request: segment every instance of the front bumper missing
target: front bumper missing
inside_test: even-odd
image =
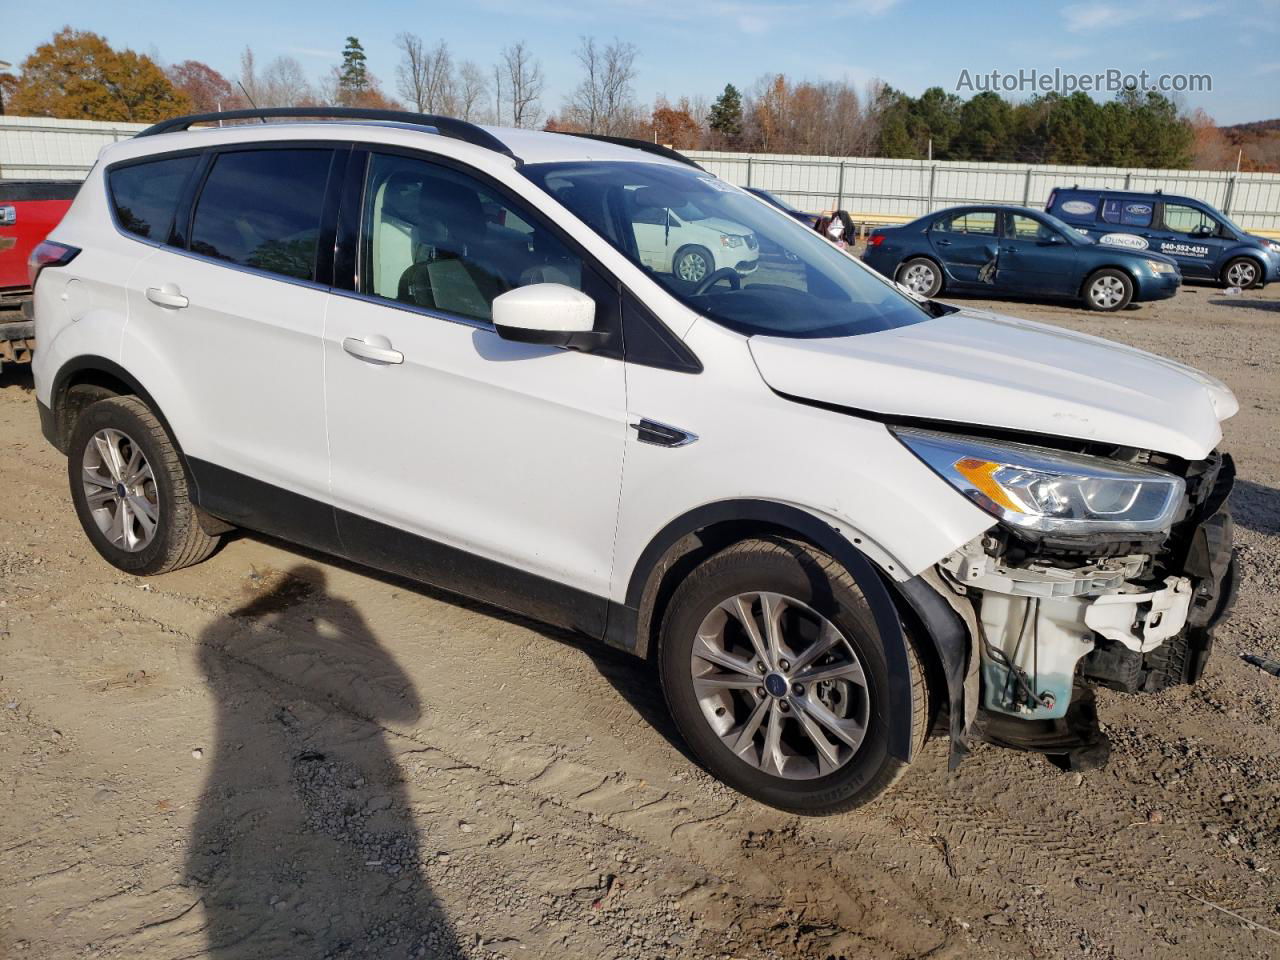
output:
[[[1188,517],[1178,524],[1159,553],[1078,560],[1070,567],[1059,556],[1010,565],[987,552],[991,544],[976,540],[942,561],[937,571],[976,613],[971,630],[981,679],[980,710],[966,718],[963,732],[1007,747],[1044,753],[1075,770],[1104,763],[1109,750],[1098,724],[1091,686],[1100,685],[1130,692],[1152,692],[1200,679],[1212,647],[1213,629],[1228,614],[1235,595],[1237,573],[1233,550],[1233,528],[1227,501],[1235,477],[1231,458],[1214,454]]]

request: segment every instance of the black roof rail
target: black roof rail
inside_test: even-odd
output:
[[[581,133],[570,131],[554,131],[564,135],[584,138],[630,148],[656,155],[691,166],[700,170],[705,170],[699,164],[690,158],[672,149],[643,139],[613,136],[600,134]]]
[[[498,152],[519,162],[508,146],[492,134],[477,125],[456,118],[393,110],[338,107],[270,107],[234,110],[182,116],[159,122],[136,134],[142,137],[187,130],[194,124],[233,120],[280,118],[327,118],[401,123],[431,128],[440,135]]]

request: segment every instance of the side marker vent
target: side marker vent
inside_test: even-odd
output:
[[[699,437],[686,431],[650,420],[642,418],[632,425],[640,442],[671,448],[686,446],[696,441]]]

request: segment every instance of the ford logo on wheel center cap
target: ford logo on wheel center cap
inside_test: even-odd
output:
[[[775,673],[769,673],[764,680],[764,686],[766,691],[772,696],[778,698],[784,697],[788,690],[788,682],[781,674]]]

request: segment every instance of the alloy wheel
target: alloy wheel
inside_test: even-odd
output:
[[[863,744],[870,718],[870,692],[863,666],[850,642],[828,619],[796,599],[778,593],[758,592],[733,595],[707,614],[697,632],[689,661],[694,691],[704,719],[727,748],[746,763],[766,774],[794,780],[825,776],[845,766]]]
[[[699,253],[691,251],[682,255],[677,265],[677,273],[681,280],[688,282],[700,282],[707,274],[707,265],[704,257]]]
[[[1104,276],[1096,279],[1090,288],[1090,298],[1097,306],[1108,309],[1113,308],[1123,301],[1125,294],[1124,285],[1119,278],[1112,276]]]
[[[936,277],[932,268],[926,264],[918,263],[910,266],[903,273],[903,284],[916,293],[926,295],[932,290],[936,281]]]
[[[94,434],[83,452],[81,476],[88,509],[99,529],[113,546],[129,552],[138,552],[146,548],[155,537],[160,517],[159,496],[153,471],[141,449],[128,435],[117,429],[105,428]]]
[[[1257,269],[1253,264],[1246,262],[1237,262],[1228,267],[1227,276],[1228,285],[1247,289],[1253,286],[1257,278]]]

